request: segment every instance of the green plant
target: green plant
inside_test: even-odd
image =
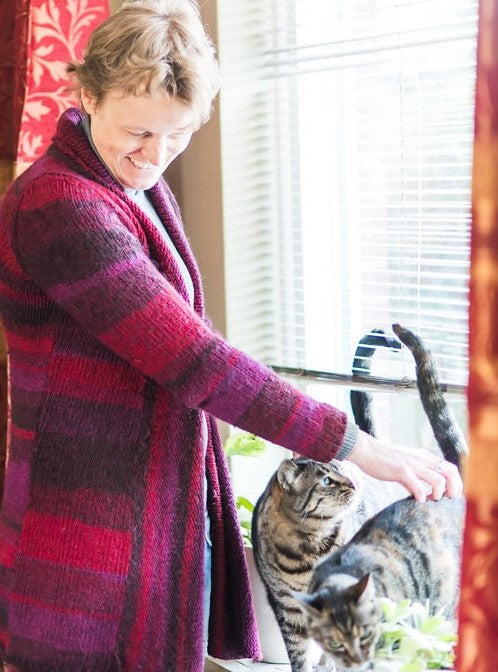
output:
[[[266,444],[265,440],[253,434],[242,431],[238,431],[230,434],[224,445],[224,451],[228,458],[236,456],[240,456],[253,458],[262,455],[266,450]],[[254,510],[254,505],[250,500],[243,496],[236,497],[236,505],[238,513],[242,537],[245,545],[251,548],[251,530],[252,514]]]
[[[383,613],[382,633],[375,654],[375,672],[422,672],[428,669],[452,669],[454,661],[454,648],[457,638],[453,625],[440,614],[431,615],[428,603],[423,605],[405,600],[396,603],[386,598],[381,598],[380,602]]]
[[[242,496],[238,496],[236,499],[236,504],[243,541],[245,546],[252,547],[251,533],[252,515],[255,505],[248,499]]]
[[[228,458],[235,456],[256,457],[263,454],[266,450],[266,444],[265,440],[253,434],[241,431],[230,433],[224,445],[224,451]]]

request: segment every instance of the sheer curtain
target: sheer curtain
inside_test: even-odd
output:
[[[471,449],[466,476],[466,490],[468,503],[464,550],[457,666],[458,672],[494,672],[497,668],[498,628],[498,338],[498,70],[498,8],[495,0],[480,0],[473,180],[473,215],[471,269],[469,399]]]
[[[218,0],[218,30],[223,80],[220,102],[228,337],[231,341],[287,375],[310,395],[348,411],[353,354],[359,338],[374,327],[390,331],[392,322],[401,322],[417,331],[434,353],[442,379],[453,392],[447,397],[466,432],[466,387],[468,371],[468,289],[470,268],[471,188],[478,0]],[[374,410],[380,435],[394,442],[433,447],[434,438],[415,392],[404,392],[415,372],[409,352],[378,352],[373,361],[373,375],[388,382],[375,381]]]
[[[416,329],[435,353],[443,381],[464,386],[467,381],[467,322],[470,236],[470,201],[477,18],[477,0],[349,0],[219,0],[219,35],[223,82],[221,102],[228,328],[229,338],[270,364],[350,374],[352,355],[358,339],[375,326],[389,330],[394,320]],[[390,359],[380,371],[395,378],[411,375],[409,358],[399,367]]]

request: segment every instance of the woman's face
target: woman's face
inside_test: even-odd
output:
[[[126,187],[141,190],[149,189],[156,184],[167,167],[189,144],[193,131],[193,111],[179,100],[171,97],[163,89],[150,94],[136,95],[124,95],[119,92],[109,92],[97,107],[93,98],[83,89],[81,96],[83,106],[91,119],[91,135],[96,148],[107,167],[116,180]]]

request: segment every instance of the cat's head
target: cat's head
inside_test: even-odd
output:
[[[276,473],[277,482],[282,494],[282,504],[290,515],[296,518],[319,519],[323,521],[341,518],[350,508],[354,507],[359,496],[358,487],[339,462],[333,462],[326,464],[305,458],[283,460]]]
[[[293,593],[304,613],[308,636],[318,642],[323,649],[342,667],[357,672],[372,669],[372,664],[375,646],[379,638],[382,613],[375,595],[375,589],[371,575],[367,575],[358,580],[346,575],[332,576],[324,587],[314,594]]]

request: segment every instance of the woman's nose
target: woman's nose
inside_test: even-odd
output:
[[[150,138],[147,144],[147,158],[149,162],[157,166],[163,165],[167,160],[169,153],[169,139],[166,137],[153,137],[155,138]]]

